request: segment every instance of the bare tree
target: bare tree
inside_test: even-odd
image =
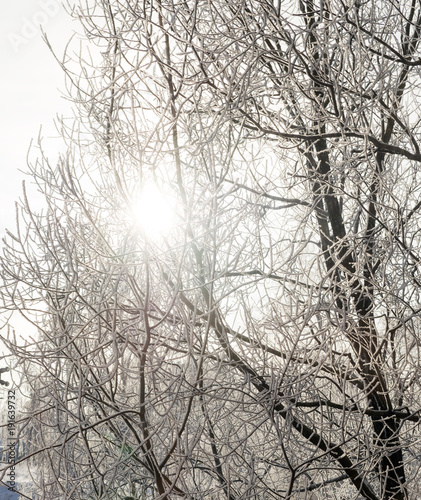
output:
[[[2,267],[4,309],[19,310],[37,325],[39,337],[25,347],[8,341],[29,386],[30,404],[21,424],[21,440],[31,433],[31,453],[21,461],[35,461],[37,485],[45,498],[326,498],[406,499],[420,496],[419,371],[420,284],[419,89],[421,6],[419,2],[223,0],[182,2],[97,0],[72,11],[81,21],[87,41],[74,62],[67,53],[63,63],[79,120],[61,130],[67,149],[55,164],[42,151],[30,171],[46,198],[46,211],[35,215],[26,199],[21,206],[17,232],[5,240]],[[136,198],[154,183],[176,201],[167,217],[175,219],[172,228],[157,234],[136,223]]]

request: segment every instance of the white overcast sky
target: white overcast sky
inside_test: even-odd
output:
[[[15,200],[20,197],[23,175],[19,170],[26,171],[26,158],[31,138],[36,140],[42,125],[42,136],[46,138],[57,136],[53,124],[54,118],[58,115],[70,116],[71,112],[69,103],[61,96],[65,89],[64,75],[42,38],[40,27],[41,24],[57,54],[61,56],[64,48],[76,27],[59,0],[20,0],[16,1],[3,2],[0,23],[1,42],[0,47],[0,58],[2,62],[2,76],[0,80],[0,110],[1,114],[0,153],[0,236],[4,235],[5,228],[14,229]],[[50,139],[46,149],[54,156],[60,148],[60,140]]]
[[[0,79],[0,225],[0,252],[6,228],[14,233],[15,227],[15,201],[21,197],[23,178],[27,184],[32,181],[20,171],[27,171],[27,154],[31,139],[37,140],[41,126],[47,152],[50,158],[57,158],[58,153],[63,150],[63,144],[60,140],[54,126],[54,119],[58,116],[71,116],[71,105],[64,99],[65,79],[61,69],[43,40],[40,27],[41,24],[58,56],[62,56],[65,46],[78,27],[66,12],[60,0],[19,0],[3,2],[0,20],[0,59],[2,63],[2,75]],[[27,338],[35,332],[34,328],[15,313],[10,321],[18,336]],[[5,317],[0,315],[0,334],[4,334]],[[0,358],[3,351],[0,346]]]

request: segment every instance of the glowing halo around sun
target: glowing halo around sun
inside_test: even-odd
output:
[[[131,210],[136,226],[145,237],[154,239],[159,236],[167,236],[175,226],[175,201],[171,194],[161,189],[155,184],[151,183],[144,186],[138,196],[133,203]]]

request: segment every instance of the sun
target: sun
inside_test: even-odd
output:
[[[168,235],[174,227],[175,223],[175,217],[176,209],[173,195],[169,192],[159,188],[155,183],[150,183],[143,187],[138,197],[134,202],[132,208],[133,216],[137,227],[146,237],[151,238]]]

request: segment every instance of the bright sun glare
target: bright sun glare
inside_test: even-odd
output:
[[[170,194],[161,190],[154,184],[150,184],[143,187],[138,199],[133,203],[133,215],[137,225],[144,234],[149,237],[155,237],[160,235],[165,236],[169,233],[174,226],[175,220],[175,203]]]

